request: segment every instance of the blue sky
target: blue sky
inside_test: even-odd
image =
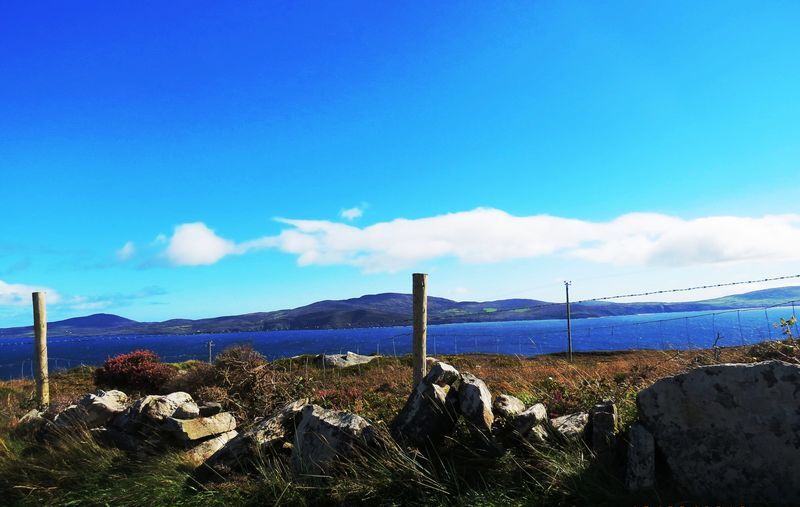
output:
[[[0,9],[0,200],[0,327],[29,323],[28,291],[48,288],[51,320],[104,310],[142,320],[221,315],[291,307],[321,299],[409,289],[411,271],[429,271],[432,294],[461,299],[512,297],[561,298],[561,279],[572,278],[577,298],[794,273],[800,256],[797,177],[800,173],[800,30],[800,6],[794,2],[724,2],[534,2],[514,4],[435,2],[256,2],[227,5],[211,2],[64,3],[4,4]]]

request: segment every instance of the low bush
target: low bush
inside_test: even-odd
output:
[[[147,392],[161,392],[166,383],[176,375],[177,371],[174,367],[160,362],[160,358],[153,352],[146,350],[137,350],[130,353],[116,356],[108,359],[103,366],[95,370],[94,377],[95,384],[100,387],[107,387]]]

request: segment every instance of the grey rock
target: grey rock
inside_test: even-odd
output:
[[[800,409],[800,366],[779,361],[770,361],[753,364],[729,364],[701,367],[680,375],[662,379],[640,392],[637,399],[640,421],[652,434],[669,468],[674,483],[687,494],[709,501],[743,504],[767,504],[800,505]]]
[[[592,431],[591,438],[591,449],[600,460],[605,461],[610,461],[614,459],[614,452],[616,444],[616,435],[618,427],[618,419],[616,406],[611,400],[606,400],[593,406],[589,414],[589,419]]]
[[[160,423],[171,417],[185,419],[191,419],[199,416],[199,409],[189,394],[184,392],[176,392],[163,396],[155,396],[151,395],[146,397],[141,400],[139,411],[153,422]]]
[[[457,415],[451,406],[447,402],[447,392],[437,384],[432,384],[423,380],[412,392],[408,400],[391,425],[392,434],[396,440],[404,441],[417,446],[440,442],[444,436],[452,432],[457,420]]]
[[[118,414],[122,413],[126,408],[124,404],[128,397],[119,391],[98,391],[98,394],[88,394],[81,398],[76,405],[70,405],[57,415],[54,421],[56,427],[62,429],[66,428],[79,427],[90,429],[106,425],[110,421]]]
[[[321,355],[317,356],[317,363],[321,366],[332,368],[344,368],[368,363],[381,356],[373,356],[361,355],[349,351],[345,354],[331,355]]]
[[[206,440],[186,451],[185,453],[187,460],[197,466],[201,465],[209,458],[225,446],[227,443],[238,435],[237,431],[233,430]]]
[[[36,409],[32,409],[20,418],[17,424],[14,428],[14,434],[18,436],[34,436],[50,422],[44,417],[44,413],[39,411]]]
[[[582,412],[578,413],[570,414],[551,419],[551,425],[553,429],[564,437],[570,439],[576,439],[582,437],[583,435],[589,419],[588,413]]]
[[[162,431],[169,433],[179,440],[187,442],[225,433],[234,430],[236,426],[235,418],[230,413],[224,412],[210,417],[203,417],[185,420],[169,417],[164,422],[161,426]]]
[[[200,470],[201,474],[200,479],[205,480],[217,477],[225,477],[233,471],[248,471],[252,469],[259,457],[267,454],[274,449],[292,441],[299,416],[303,409],[308,403],[309,399],[301,399],[296,401],[289,403],[277,411],[271,416],[261,421],[232,439],[206,460],[204,470]]]
[[[506,419],[510,419],[520,414],[525,411],[525,406],[523,402],[514,396],[504,394],[497,396],[492,406],[493,414],[497,417]]]
[[[460,380],[454,383],[452,388],[457,395],[458,404],[457,408],[459,412],[464,418],[468,422],[476,429],[487,434],[491,431],[494,418],[492,410],[491,394],[486,385],[482,380],[469,373],[461,374]]]
[[[365,419],[353,413],[325,409],[316,405],[307,405],[301,410],[300,419],[295,434],[291,458],[292,469],[297,473],[306,474],[326,473],[337,459],[351,457],[356,449],[369,447],[375,444],[374,427]]]
[[[449,364],[438,361],[431,366],[423,380],[426,384],[434,384],[442,387],[452,385],[455,381],[460,379],[461,376],[457,369],[450,365]]]
[[[653,436],[642,424],[636,423],[630,427],[628,434],[628,444],[625,483],[628,490],[634,492],[652,488],[655,483],[655,445]]]
[[[511,429],[522,437],[531,439],[539,442],[544,441],[547,437],[547,427],[549,420],[545,406],[541,403],[537,403],[512,419],[509,425]]]

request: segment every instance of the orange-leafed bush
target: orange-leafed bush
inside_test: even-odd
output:
[[[137,350],[130,353],[119,355],[108,359],[103,366],[96,370],[94,376],[95,384],[102,387],[124,388],[149,392],[159,392],[166,382],[176,375],[176,369],[167,364],[161,363],[160,359],[154,352],[146,350]]]

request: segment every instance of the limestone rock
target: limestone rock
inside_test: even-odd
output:
[[[114,416],[123,412],[126,408],[124,404],[128,397],[120,391],[98,391],[98,394],[88,394],[81,398],[76,405],[70,405],[55,417],[54,422],[57,428],[66,428],[79,426],[90,429],[106,425]]]
[[[227,412],[224,412],[213,416],[184,420],[171,417],[168,417],[161,426],[162,430],[171,434],[179,440],[184,441],[192,441],[215,435],[217,435],[231,431],[236,428],[236,422],[234,416]]]
[[[204,441],[192,448],[186,451],[186,456],[189,461],[196,465],[200,465],[226,445],[227,443],[238,435],[237,431],[232,430]]]
[[[753,364],[729,364],[701,367],[680,375],[662,379],[640,392],[637,399],[640,421],[652,434],[667,463],[674,483],[687,493],[708,502],[747,504],[775,504],[800,505],[800,414],[800,366],[777,361]]]
[[[525,406],[523,402],[514,396],[504,394],[497,396],[492,406],[493,414],[497,417],[506,419],[510,419],[520,414],[525,411]]]
[[[459,413],[476,429],[488,434],[491,430],[494,417],[492,410],[491,398],[491,394],[486,385],[482,380],[469,373],[463,373],[458,383],[453,384],[452,388],[457,392],[458,408]]]
[[[655,448],[654,439],[652,435],[645,427],[638,423],[634,423],[630,428],[628,434],[628,445],[626,471],[625,483],[628,490],[633,492],[651,488],[655,485]]]
[[[587,425],[589,418],[588,413],[582,412],[578,413],[570,414],[551,419],[551,425],[554,430],[566,438],[571,439],[576,439],[582,436]]]
[[[611,400],[606,400],[593,406],[589,414],[592,432],[591,437],[591,447],[596,456],[602,460],[609,461],[613,460],[618,422],[616,405]]]
[[[510,426],[516,433],[525,438],[529,438],[540,442],[546,440],[547,436],[547,427],[549,420],[545,406],[538,402],[511,420]]]
[[[323,355],[317,356],[317,361],[320,366],[332,368],[343,368],[368,363],[380,356],[373,356],[361,355],[349,351],[345,354],[331,355]]]
[[[450,365],[439,361],[433,364],[429,369],[423,381],[428,384],[434,384],[443,387],[447,385],[451,385],[460,378],[460,374],[457,369]]]
[[[265,419],[233,438],[206,460],[201,480],[213,477],[224,477],[232,471],[246,471],[250,469],[259,455],[266,454],[272,449],[293,440],[298,417],[304,407],[308,404],[309,400],[304,398],[287,404],[270,417]]]
[[[295,433],[294,444],[291,457],[291,462],[293,470],[298,473],[324,473],[338,457],[350,457],[359,446],[365,447],[373,444],[375,439],[373,427],[368,421],[358,415],[347,412],[330,410],[314,405],[306,405],[301,411],[300,420]]]

